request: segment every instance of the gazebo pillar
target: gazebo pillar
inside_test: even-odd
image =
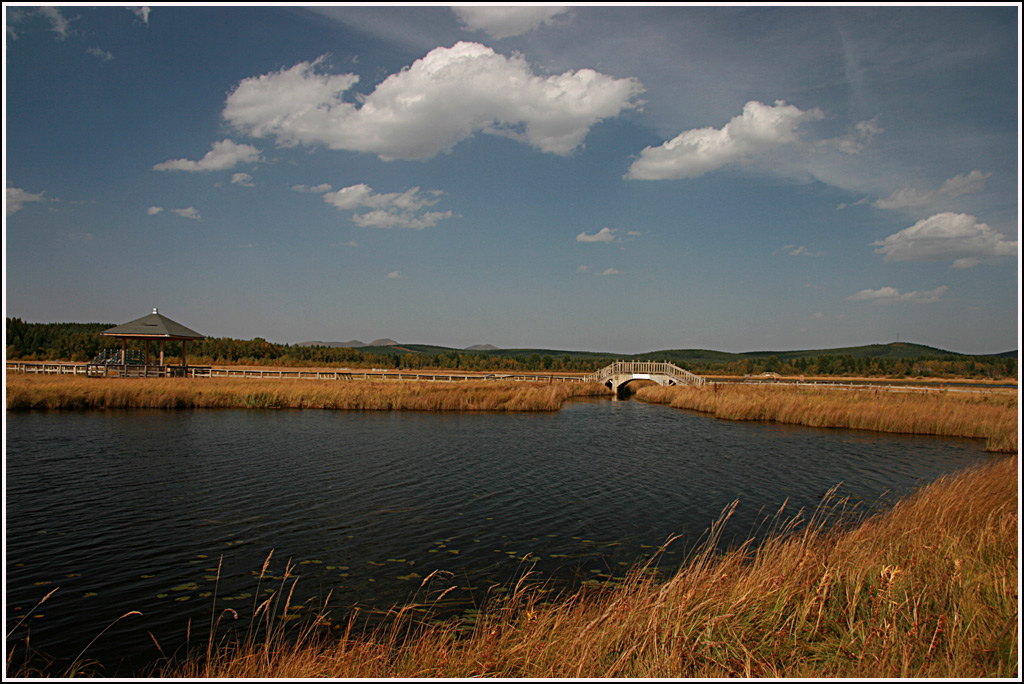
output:
[[[160,341],[159,364],[160,366],[164,366],[164,341],[162,338]]]

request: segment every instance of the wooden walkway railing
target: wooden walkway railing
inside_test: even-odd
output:
[[[514,374],[464,374],[435,372],[431,373],[387,370],[383,369],[343,369],[331,370],[221,368],[206,366],[161,366],[137,364],[119,365],[103,365],[79,363],[6,362],[6,370],[10,372],[34,374],[49,374],[118,377],[191,377],[195,378],[214,377],[343,380],[375,379],[382,380],[409,380],[451,382],[479,380],[533,382],[584,383],[588,380],[583,376]]]

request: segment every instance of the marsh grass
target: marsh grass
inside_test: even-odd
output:
[[[1015,453],[1018,448],[1018,403],[1016,393],[900,392],[881,389],[821,389],[766,385],[714,384],[706,387],[643,387],[636,394],[638,400],[708,413],[722,419],[787,423],[816,427],[872,430],[881,432],[986,439],[988,451]]]
[[[714,551],[717,536],[732,510],[728,508],[677,573],[659,579],[647,564],[637,565],[622,581],[595,588],[586,586],[554,598],[527,573],[486,605],[469,630],[455,620],[434,624],[422,618],[422,604],[396,608],[373,630],[358,629],[355,615],[335,630],[322,629],[323,614],[292,629],[267,628],[244,639],[222,640],[195,656],[161,669],[159,677],[276,678],[583,677],[798,677],[802,678],[1015,677],[1018,673],[1017,457],[1005,457],[935,482],[889,509],[855,526],[832,525],[846,504],[833,499],[813,513],[801,528],[785,523],[756,548],[749,543],[722,555]],[[268,609],[258,619],[271,620]]]
[[[444,382],[406,381],[202,378],[198,379],[85,378],[73,376],[41,376],[7,373],[7,410],[57,409],[210,408],[304,408],[356,410],[491,411],[556,411],[566,400],[579,396],[607,395],[610,391],[598,384],[480,381]]]

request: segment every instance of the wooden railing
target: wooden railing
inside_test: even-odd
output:
[[[6,364],[6,371],[10,372],[34,374],[55,374],[86,375],[88,364],[82,363],[55,363],[33,362],[12,362],[8,361]]]
[[[480,380],[498,381],[578,383],[588,382],[585,376],[507,374],[472,374],[405,372],[382,369],[340,369],[329,371],[319,370],[224,368],[205,366],[160,366],[140,364],[104,364],[25,362],[6,362],[7,372],[35,374],[63,374],[115,377],[225,377],[340,380],[410,380],[448,382]]]

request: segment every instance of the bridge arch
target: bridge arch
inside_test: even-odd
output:
[[[706,383],[704,378],[671,363],[667,362],[657,362],[642,361],[638,362],[615,362],[589,376],[586,380],[606,385],[620,395],[620,389],[633,380],[651,380],[662,386],[681,385],[693,385],[700,386]]]

